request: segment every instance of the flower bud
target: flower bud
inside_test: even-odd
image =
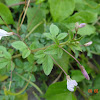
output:
[[[78,31],[79,25],[79,23],[77,21],[75,24],[75,30]]]
[[[90,46],[92,43],[92,41],[89,42],[84,44],[84,46]]]
[[[88,74],[83,66],[80,66],[81,70],[81,71],[86,79],[89,80],[90,80],[90,78]]]
[[[86,23],[82,23],[77,27],[81,28],[86,26]]]

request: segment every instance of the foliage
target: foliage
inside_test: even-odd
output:
[[[12,35],[8,35],[4,36],[0,32],[0,36],[4,37],[0,41],[0,100],[28,100],[28,92],[29,88],[34,87],[37,91],[31,91],[37,100],[41,99],[52,100],[80,100],[81,96],[85,100],[99,100],[100,96],[100,85],[99,87],[100,79],[100,66],[98,62],[98,59],[94,58],[94,56],[98,57],[100,54],[100,26],[99,28],[100,22],[100,0],[33,0],[0,0],[0,24],[1,24],[0,28],[8,32],[12,32]],[[67,88],[67,84],[68,78],[66,81],[66,73],[74,80],[78,81],[78,85],[72,93]],[[85,68],[90,77],[90,80],[86,80],[80,69],[81,64]],[[89,46],[85,46],[84,44],[90,41],[94,42]],[[79,29],[79,25],[84,23],[87,25]],[[92,92],[88,90],[92,88]]]

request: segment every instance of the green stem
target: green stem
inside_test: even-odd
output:
[[[31,53],[32,53],[36,52],[40,50],[44,50],[50,46],[54,44],[51,44],[51,45],[43,47],[44,48],[38,48],[31,51]],[[16,58],[22,56],[21,54],[17,54],[17,55],[12,56],[12,58]],[[66,42],[62,42],[64,43],[60,43],[60,46],[63,46],[68,43]]]
[[[24,80],[28,82],[40,92],[40,94],[44,94],[43,93],[39,87],[37,85],[33,83],[29,80],[25,78],[16,72],[16,74]]]
[[[29,81],[22,90],[17,93],[13,93],[9,90],[7,90],[9,91],[5,90],[6,94],[13,95],[14,96],[19,95],[24,92],[27,87],[29,83]]]
[[[33,93],[37,100],[41,100],[39,96],[33,91],[32,93]]]
[[[26,36],[23,40],[23,41],[30,36],[35,29],[43,23],[43,21],[40,22],[34,27],[32,29]]]

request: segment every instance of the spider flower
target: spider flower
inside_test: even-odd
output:
[[[67,89],[72,92],[74,91],[74,87],[78,85],[79,84],[75,81],[77,80],[72,80],[68,74],[67,79]]]

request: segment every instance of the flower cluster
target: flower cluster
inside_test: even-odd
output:
[[[77,80],[72,80],[68,74],[67,77],[67,89],[72,92],[74,91],[74,87],[78,85],[79,84],[75,81]]]

